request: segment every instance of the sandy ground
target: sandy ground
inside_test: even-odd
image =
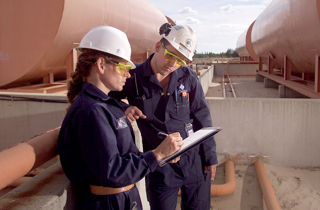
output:
[[[290,210],[320,210],[320,168],[311,168],[303,169],[282,167],[266,164],[265,165],[266,170],[281,209]],[[229,195],[218,197],[211,197],[211,210],[266,210],[266,208],[256,173],[253,165],[236,165],[235,168],[237,186],[234,192]],[[216,178],[211,184],[224,184],[224,165],[218,165]],[[179,201],[176,210],[180,210]]]
[[[265,168],[281,209],[290,210],[320,210],[320,167],[300,169],[298,168],[280,167],[275,165],[265,164]],[[235,165],[236,180],[237,186],[234,192],[226,196],[216,197],[211,197],[211,210],[266,210],[266,208],[263,197],[255,170],[254,165]],[[277,89],[269,88],[264,88],[264,84],[261,82],[255,82],[255,77],[235,77],[231,77],[237,97],[252,98],[279,98],[279,94]],[[206,96],[213,97],[223,97],[222,92],[221,77],[215,77],[208,91]],[[222,164],[217,167],[217,172],[216,177],[212,184],[225,184],[224,168],[224,164]],[[234,97],[228,84],[226,88],[227,97]],[[180,210],[180,198],[179,198],[176,210]]]

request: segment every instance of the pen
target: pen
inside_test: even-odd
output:
[[[167,137],[169,135],[163,132],[158,132],[158,136]]]
[[[175,100],[177,103],[177,90],[175,90]]]

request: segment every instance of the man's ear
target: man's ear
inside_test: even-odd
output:
[[[159,40],[159,43],[158,41],[155,47],[155,51],[158,52],[159,52],[162,46],[162,44]]]

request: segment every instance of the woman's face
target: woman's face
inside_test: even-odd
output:
[[[105,65],[106,69],[105,73],[101,75],[101,80],[104,85],[111,91],[120,91],[122,90],[124,85],[125,85],[126,79],[131,77],[129,72],[124,70],[123,67],[122,67],[115,63],[109,62],[105,62]],[[120,59],[113,58],[111,59],[117,62],[122,62],[126,63],[124,61]]]

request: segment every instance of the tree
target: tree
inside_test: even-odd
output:
[[[194,58],[209,58],[226,57],[239,57],[239,56],[236,50],[228,48],[226,52],[215,53],[211,52],[206,52],[196,53],[194,56]]]

